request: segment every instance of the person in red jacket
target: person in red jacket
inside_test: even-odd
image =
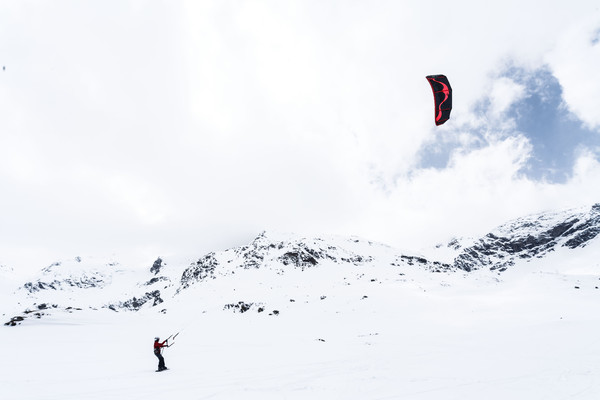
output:
[[[157,357],[159,360],[158,368],[157,372],[162,371],[168,369],[166,368],[164,359],[161,353],[161,349],[164,347],[168,347],[170,346],[166,343],[168,339],[162,342],[163,343],[159,342],[159,337],[155,337],[154,346],[154,353]]]

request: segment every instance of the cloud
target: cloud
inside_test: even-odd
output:
[[[512,0],[490,3],[470,1],[442,2],[320,2],[316,1],[198,2],[96,3],[62,2],[58,5],[4,4],[0,13],[0,47],[7,70],[0,73],[0,179],[5,195],[0,199],[4,249],[50,246],[68,253],[83,248],[195,252],[244,243],[262,229],[360,234],[396,244],[418,237],[427,242],[450,234],[482,231],[505,218],[546,207],[568,205],[594,197],[598,154],[594,143],[581,138],[599,127],[596,110],[600,103],[589,75],[597,64],[597,6],[594,1],[536,3]],[[560,182],[528,172],[536,159],[550,165],[539,150],[550,144],[540,130],[566,126],[554,119],[551,126],[527,126],[531,114],[522,107],[542,107],[544,90],[536,90],[535,80],[508,73],[518,71],[524,76],[542,70],[554,77],[552,88],[562,87],[560,106],[575,124],[587,126],[572,135],[555,135],[554,148],[570,149],[572,157],[558,154],[555,168],[570,171]],[[450,78],[455,94],[452,119],[441,128],[433,125],[432,98],[425,76],[442,72]],[[444,19],[436,19],[435,9],[443,10]]]
[[[526,94],[525,87],[506,77],[502,77],[493,80],[492,87],[489,96],[490,104],[489,108],[490,118],[497,120],[501,119],[511,106],[518,101],[524,98]]]
[[[600,44],[597,39],[598,31],[600,24],[600,18],[596,13],[588,18],[583,19],[581,23],[571,27],[562,34],[555,47],[547,56],[548,62],[554,74],[560,82],[563,89],[563,94],[566,107],[572,112],[590,129],[599,131],[600,125],[600,113],[598,113],[598,104],[600,104],[600,91],[596,88],[600,87],[600,80],[597,71],[600,60]]]
[[[390,196],[380,199],[371,211],[377,216],[371,233],[374,237],[380,235],[376,231],[382,227],[386,219],[396,223],[387,227],[386,234],[394,237],[396,242],[409,244],[413,247],[418,247],[420,243],[430,243],[434,239],[448,238],[455,235],[465,235],[469,232],[483,233],[495,223],[500,223],[505,217],[512,216],[512,211],[517,207],[522,210],[526,200],[522,199],[520,189],[530,183],[519,174],[530,154],[530,145],[524,137],[512,137],[496,141],[480,149],[454,153],[447,168],[440,169],[430,168],[418,170],[408,178],[398,183],[398,188]],[[490,207],[494,203],[494,214],[491,219]],[[489,225],[480,225],[483,218]],[[412,228],[409,230],[403,229],[404,226]],[[502,199],[501,205],[497,199]]]

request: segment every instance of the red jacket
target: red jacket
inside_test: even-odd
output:
[[[167,347],[169,346],[165,344],[166,342],[166,340],[161,343],[157,341],[154,342],[154,353],[160,353],[162,347]]]

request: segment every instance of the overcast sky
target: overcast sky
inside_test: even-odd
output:
[[[338,1],[5,1],[0,2],[0,84],[0,264],[41,263],[40,268],[56,258],[90,254],[141,254],[148,259],[171,254],[198,254],[244,244],[263,230],[321,234],[356,235],[413,250],[456,236],[484,234],[496,225],[527,213],[600,202],[600,11],[598,1]],[[425,75],[446,74],[455,93],[451,119],[440,128],[434,125],[433,97]]]

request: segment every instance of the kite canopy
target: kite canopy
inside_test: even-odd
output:
[[[452,89],[446,75],[431,75],[426,77],[430,84],[434,95],[435,111],[435,124],[438,126],[446,122],[450,118],[450,114],[452,107]]]

